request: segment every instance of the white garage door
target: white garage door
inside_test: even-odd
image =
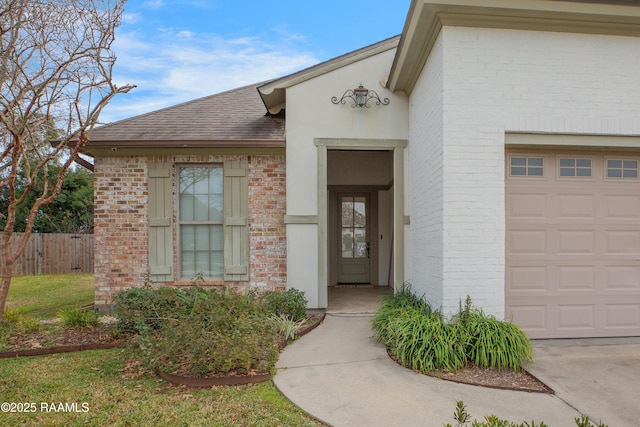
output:
[[[640,184],[639,175],[640,155],[619,154],[604,152],[555,151],[508,151],[506,158],[506,315],[534,338],[640,336]]]

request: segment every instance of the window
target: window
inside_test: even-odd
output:
[[[543,177],[543,158],[539,157],[510,157],[510,176],[532,176]]]
[[[559,177],[592,177],[592,159],[588,158],[559,158]]]
[[[607,178],[622,179],[638,179],[638,160],[616,159],[607,159],[606,162],[607,174]]]
[[[192,278],[199,274],[206,278],[222,278],[224,274],[224,237],[223,224],[224,220],[223,197],[223,168],[219,166],[195,166],[193,167],[180,167],[179,172],[179,202],[178,214],[180,246],[180,269],[182,278]]]

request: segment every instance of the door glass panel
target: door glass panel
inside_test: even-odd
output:
[[[355,234],[354,241],[355,239],[354,252],[354,258],[368,258],[367,250],[366,233],[366,229],[362,228],[355,228]]]
[[[342,258],[353,258],[353,234],[351,228],[342,228]]]
[[[341,196],[341,224],[342,258],[368,258],[367,247],[367,208],[366,197]]]

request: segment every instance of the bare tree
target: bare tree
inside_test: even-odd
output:
[[[24,250],[31,233],[34,221],[40,208],[54,200],[59,193],[65,175],[88,140],[102,110],[116,94],[129,92],[133,85],[116,86],[112,80],[116,58],[111,49],[116,28],[120,25],[125,0],[0,0],[0,188],[8,188],[8,209],[0,214],[6,216],[6,224],[1,236],[2,264],[0,292],[0,314],[4,313],[14,263]],[[10,243],[16,219],[16,208],[25,202],[36,184],[38,174],[44,174],[44,190],[30,209],[24,234],[15,250],[11,248]],[[56,179],[48,179],[48,166],[62,159]],[[26,185],[18,189],[15,182],[22,168]]]

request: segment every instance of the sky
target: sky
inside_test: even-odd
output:
[[[408,11],[410,0],[283,0],[276,1],[236,0],[127,0],[121,26],[116,31],[116,38],[112,47],[117,58],[114,76],[116,84],[134,84],[138,87],[127,94],[118,95],[101,113],[100,123],[109,123],[235,88],[290,74],[338,56],[400,34]]]

